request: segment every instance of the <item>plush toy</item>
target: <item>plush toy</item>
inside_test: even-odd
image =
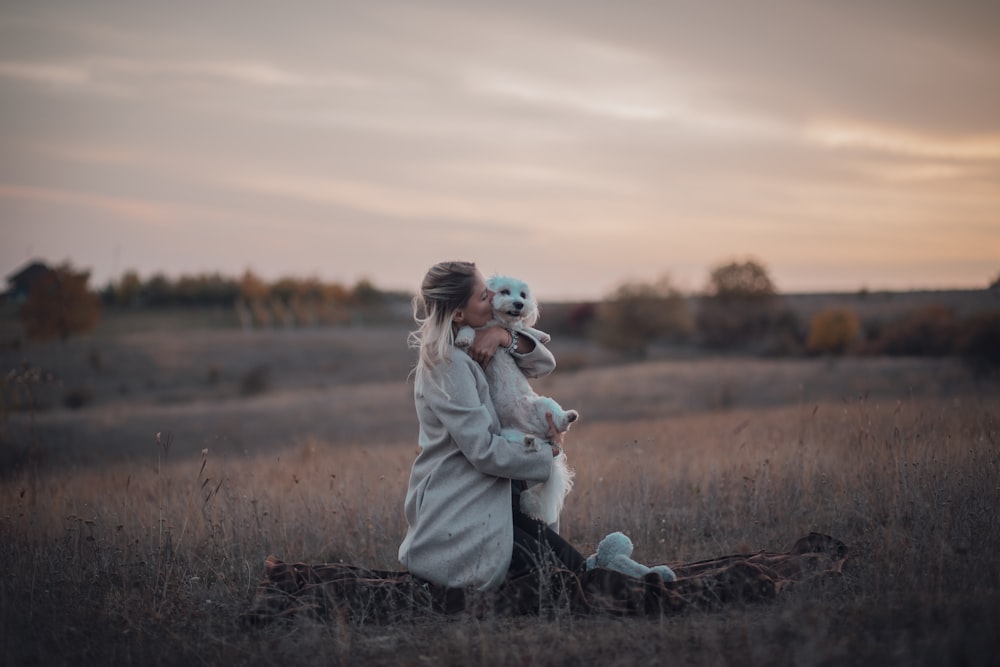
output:
[[[588,570],[598,567],[614,570],[635,578],[643,578],[647,573],[654,572],[659,574],[664,581],[676,581],[676,574],[667,565],[658,565],[651,568],[632,560],[633,545],[630,539],[624,534],[620,532],[615,532],[606,536],[598,545],[597,552],[587,558],[586,565]]]

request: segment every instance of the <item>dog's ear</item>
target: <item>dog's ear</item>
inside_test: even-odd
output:
[[[525,300],[528,305],[525,311],[523,321],[524,325],[528,327],[533,327],[540,317],[540,307],[530,287],[527,283],[521,282],[520,284],[526,296]]]

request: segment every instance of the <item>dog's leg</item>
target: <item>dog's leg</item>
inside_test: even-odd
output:
[[[460,328],[455,337],[455,345],[464,349],[468,349],[473,343],[475,335],[475,331],[472,327],[464,326]]]
[[[544,482],[530,486],[520,495],[520,508],[522,512],[547,524],[553,524],[558,520],[564,505],[566,497],[572,489],[574,473],[568,466],[565,453],[561,453],[554,458],[549,479]]]
[[[538,396],[535,400],[535,409],[539,422],[545,425],[545,431],[549,430],[545,416],[548,411],[552,414],[553,421],[560,432],[566,432],[579,418],[579,413],[575,410],[565,410],[560,404],[550,397]]]

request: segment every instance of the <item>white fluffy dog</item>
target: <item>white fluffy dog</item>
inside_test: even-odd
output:
[[[553,398],[537,395],[511,355],[500,349],[485,369],[493,400],[505,437],[512,441],[521,442],[523,436],[533,436],[537,441],[548,438],[549,428],[545,413],[551,413],[555,424],[560,432],[566,431],[579,417],[578,411],[564,409]],[[493,305],[493,320],[485,326],[499,325],[518,332],[528,332],[542,344],[551,340],[548,334],[533,328],[539,316],[538,305],[526,283],[518,279],[504,276],[493,276],[487,282],[487,287],[494,292]],[[521,511],[548,524],[557,524],[566,496],[572,488],[574,472],[567,465],[565,453],[561,452],[554,459],[551,475],[547,482],[530,485],[520,496]],[[475,333],[470,327],[463,327],[456,336],[456,344],[467,348],[472,342]]]

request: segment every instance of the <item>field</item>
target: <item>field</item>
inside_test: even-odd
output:
[[[404,325],[245,333],[227,328],[112,328],[64,343],[34,344],[0,353],[8,378],[0,444],[0,549],[6,568],[0,583],[0,656],[4,664],[343,664],[522,665],[743,664],[794,665],[903,664],[997,664],[1000,616],[1000,391],[951,360],[684,358],[655,353],[644,363],[626,363],[576,340],[553,343],[561,368],[535,386],[584,414],[566,440],[577,483],[563,517],[564,535],[587,554],[608,531],[623,530],[636,543],[636,558],[647,563],[687,561],[761,549],[782,550],[813,529],[840,538],[852,548],[842,578],[821,587],[802,587],[772,602],[655,618],[588,618],[559,613],[545,619],[428,615],[400,625],[363,624],[340,618],[293,621],[250,630],[237,622],[262,574],[265,555],[310,562],[341,561],[397,570],[396,549],[405,529],[401,508],[416,433]],[[27,410],[30,395],[41,407]]]

